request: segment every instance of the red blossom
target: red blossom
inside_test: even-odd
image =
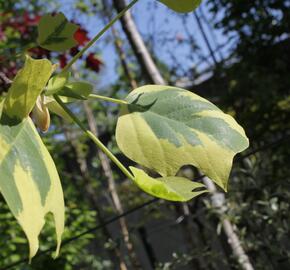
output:
[[[23,17],[24,24],[26,24],[28,26],[37,26],[38,22],[40,21],[41,17],[40,15],[35,15],[31,16],[26,12],[28,11],[25,11]]]
[[[82,46],[86,44],[90,40],[87,34],[89,33],[85,30],[81,28],[77,28],[79,29],[76,31],[74,35],[74,39],[78,42],[78,44]]]
[[[67,62],[67,56],[64,54],[63,54],[59,56],[60,67],[63,68],[66,66]]]
[[[75,56],[79,51],[78,46],[76,46],[70,49],[70,54],[71,56]]]
[[[96,54],[91,53],[87,56],[86,61],[86,67],[96,72],[99,72],[101,67],[103,64],[103,62],[96,56],[94,55]]]

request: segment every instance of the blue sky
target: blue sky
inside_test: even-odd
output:
[[[151,44],[156,55],[163,61],[170,66],[178,65],[180,69],[185,70],[195,67],[199,70],[205,69],[213,63],[206,45],[194,17],[193,13],[189,13],[185,15],[176,14],[163,5],[155,0],[141,0],[133,7],[132,12],[140,31],[146,40],[151,40],[153,44]],[[105,65],[99,77],[98,82],[100,87],[106,86],[117,79],[116,68],[117,57],[114,48],[113,44],[106,42],[110,33],[106,33],[99,42],[90,49],[91,52],[100,53],[105,63]],[[74,0],[66,0],[59,2],[60,6],[59,10],[65,13],[69,18],[73,18],[83,25],[89,32],[91,38],[102,28],[104,21],[98,16],[87,16],[76,13],[73,7]],[[228,37],[224,35],[221,31],[210,31],[207,25],[203,23],[204,28],[214,50],[218,45],[227,44],[221,52],[224,57],[228,54],[231,44]],[[193,51],[191,47],[182,42],[177,41],[187,38],[188,31],[193,37],[200,48],[199,54],[207,58],[202,64],[197,52]],[[210,21],[212,18],[204,1],[197,11],[198,15],[204,14],[205,18]],[[187,33],[185,30],[183,22],[186,16],[186,23]],[[217,59],[221,58],[218,52],[216,55]],[[120,24],[117,22],[117,26],[120,30]],[[163,40],[168,40],[166,43],[162,44]],[[149,37],[155,37],[152,39]]]

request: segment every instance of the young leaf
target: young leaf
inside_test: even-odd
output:
[[[71,83],[67,83],[64,88],[60,91],[59,90],[58,95],[71,98],[72,101],[76,99],[85,100],[86,100],[93,90],[93,86],[90,84],[86,82],[69,82]]]
[[[3,109],[2,118],[6,121],[20,122],[23,118],[27,117],[32,110],[36,102],[37,98],[45,86],[53,71],[53,67],[50,61],[46,59],[35,60],[28,56],[27,55],[24,67],[19,71],[14,79],[6,97]]]
[[[70,74],[71,73],[67,72],[62,73],[62,72],[54,76],[49,80],[46,88],[45,95],[52,95],[56,93],[62,89],[65,85],[67,82],[69,78]]]
[[[64,227],[64,205],[63,194],[59,177],[53,161],[30,118],[29,117],[24,119],[16,125],[11,126],[0,124],[0,190],[11,211],[18,221],[25,233],[29,242],[30,250],[29,257],[31,258],[36,254],[39,244],[38,237],[45,223],[45,215],[50,212],[54,215],[55,224],[57,239],[57,249],[56,254],[58,254]]]
[[[190,12],[194,10],[201,4],[202,0],[158,0],[167,6],[171,9],[177,12],[184,13]]]
[[[73,47],[77,45],[77,41],[73,38],[75,33],[79,27],[75,24],[69,22],[63,13],[59,13],[55,15],[46,14],[42,17],[38,25],[38,37],[37,41],[40,46],[48,50],[55,51],[64,51]]]
[[[131,92],[127,98],[129,105],[122,105],[121,113],[117,123],[116,138],[118,145],[123,153],[128,157],[138,163],[146,167],[156,171],[163,176],[171,176],[175,175],[181,166],[189,164],[194,165],[207,175],[221,187],[227,191],[228,178],[232,164],[232,160],[235,154],[242,151],[248,147],[248,140],[242,127],[238,125],[232,117],[224,113],[214,105],[205,99],[188,91],[176,87],[152,85],[148,85],[143,87],[138,88]]]
[[[179,201],[184,202],[189,200],[203,193],[208,192],[203,184],[197,182],[193,182],[185,178],[181,177],[163,177],[155,179],[149,176],[142,170],[134,167],[130,167],[130,171],[131,170],[135,178],[135,183],[144,191],[149,194],[153,196],[171,201]],[[194,190],[202,188],[202,190],[194,191]]]

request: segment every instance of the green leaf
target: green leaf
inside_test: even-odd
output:
[[[45,95],[52,95],[56,93],[62,89],[64,87],[68,80],[70,76],[70,73],[68,72],[62,73],[62,72],[54,76],[49,80],[46,88]]]
[[[228,179],[232,164],[232,161],[235,154],[242,151],[248,147],[248,140],[243,129],[231,116],[224,113],[213,104],[201,97],[190,92],[176,87],[152,85],[148,85],[136,89],[130,93],[126,99],[129,105],[122,105],[120,117],[119,117],[116,130],[116,138],[118,145],[121,150],[127,157],[148,168],[156,171],[163,176],[174,176],[183,165],[194,165],[224,189],[227,190]]]
[[[46,14],[42,17],[38,25],[38,37],[37,41],[40,46],[48,50],[55,51],[64,51],[73,47],[78,44],[74,38],[74,34],[79,27],[75,24],[69,22],[63,13],[59,13],[55,15]]]
[[[82,100],[86,100],[93,90],[93,86],[90,84],[86,82],[70,82],[69,84],[68,82],[62,90],[58,92],[58,95],[67,97],[72,98],[71,101],[73,101],[77,99]]]
[[[201,4],[202,0],[159,0],[159,1],[167,6],[171,9],[177,12],[184,13],[190,12],[194,10]]]
[[[27,56],[24,66],[16,75],[6,97],[3,109],[2,118],[2,122],[5,121],[20,122],[23,118],[27,117],[32,110],[36,102],[37,98],[42,91],[51,75],[53,71],[53,67],[49,60],[45,59],[37,60],[32,59],[31,57]]]
[[[64,205],[63,194],[59,177],[54,163],[30,118],[29,117],[24,119],[16,125],[11,126],[0,124],[0,189],[3,196],[13,214],[21,226],[25,233],[29,242],[30,251],[29,256],[31,259],[36,253],[39,246],[38,237],[45,223],[45,215],[50,212],[54,215],[55,224],[57,239],[57,246],[56,255],[58,254],[64,227]]]
[[[203,193],[208,192],[203,184],[197,182],[193,182],[185,178],[181,177],[163,177],[155,179],[149,176],[142,170],[134,167],[130,167],[130,171],[131,170],[135,178],[135,183],[144,191],[149,194],[153,196],[171,201],[179,201],[184,202],[189,200]],[[194,191],[194,190],[202,188],[202,190]]]

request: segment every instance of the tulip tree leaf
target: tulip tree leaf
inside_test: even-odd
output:
[[[0,189],[3,196],[13,214],[21,226],[25,233],[29,242],[30,251],[29,256],[31,258],[36,254],[39,244],[38,237],[45,223],[45,215],[51,211],[54,217],[57,239],[57,254],[58,254],[64,226],[64,204],[62,188],[58,174],[54,163],[30,118],[29,117],[22,120],[22,122],[12,126],[0,124]]]
[[[149,194],[153,196],[171,201],[180,201],[184,202],[189,200],[203,193],[208,192],[203,184],[197,182],[193,182],[188,179],[181,177],[167,177],[153,178],[148,175],[142,170],[134,167],[130,167],[130,171],[131,170],[135,178],[135,183],[144,191]],[[194,191],[197,189],[202,189],[198,191]]]
[[[32,110],[36,102],[37,98],[45,86],[53,71],[53,67],[50,61],[46,59],[36,60],[32,59],[31,57],[27,56],[24,66],[17,74],[13,81],[6,98],[4,104],[2,116],[2,120],[8,121],[8,119],[14,122],[20,122],[23,118],[27,117]]]
[[[201,4],[202,0],[159,0],[159,1],[167,6],[171,9],[177,12],[184,13],[190,12],[194,10]]]
[[[74,34],[79,27],[75,24],[69,22],[63,13],[59,13],[55,15],[46,14],[42,17],[38,25],[38,37],[37,41],[40,46],[48,50],[55,51],[64,51],[73,47],[77,45],[77,41],[74,38]]]
[[[174,176],[182,165],[194,165],[213,180],[218,185],[226,191],[233,158],[235,154],[242,151],[248,147],[248,140],[243,129],[231,116],[224,113],[216,106],[203,98],[186,90],[168,86],[148,85],[136,89],[130,93],[126,99],[129,105],[122,105],[116,129],[116,138],[118,146],[127,157],[148,168],[156,171],[163,176]]]

